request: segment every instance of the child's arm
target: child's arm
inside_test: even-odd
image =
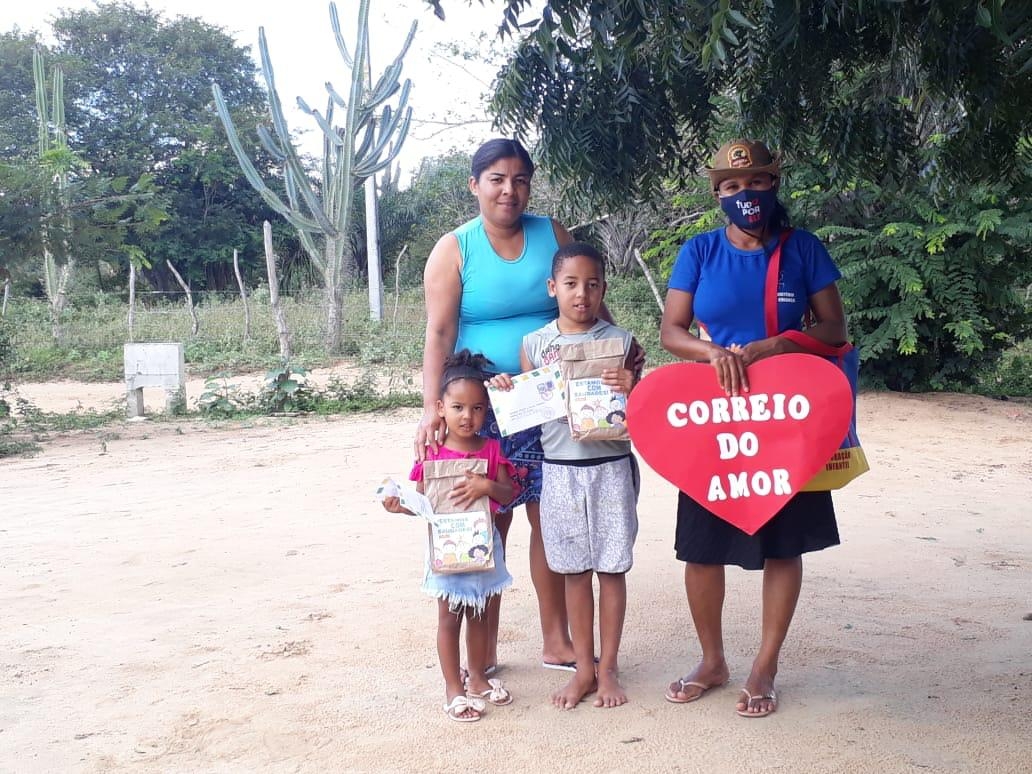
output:
[[[521,372],[525,372],[533,370],[535,367],[526,352],[525,347],[521,346],[520,353]]]
[[[504,504],[512,501],[515,497],[517,493],[517,488],[511,478],[505,465],[499,465],[497,473],[497,477],[495,481],[490,482],[490,490],[488,493],[489,498],[498,503]]]
[[[384,508],[389,512],[393,513],[406,514],[412,516],[416,516],[412,511],[401,506],[399,497],[395,496],[384,497],[382,503]],[[424,493],[424,482],[421,480],[416,482],[416,491],[420,493]]]

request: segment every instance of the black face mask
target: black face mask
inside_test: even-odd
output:
[[[719,202],[722,209],[732,223],[745,232],[763,231],[776,209],[777,195],[775,188],[765,190],[744,189],[731,196],[720,197]]]

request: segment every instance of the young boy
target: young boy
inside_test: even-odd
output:
[[[618,654],[626,607],[626,573],[632,565],[632,551],[638,528],[636,505],[639,486],[638,470],[629,441],[575,441],[565,418],[542,424],[542,444],[544,456],[541,508],[541,527],[547,562],[553,571],[565,575],[566,601],[576,658],[576,671],[567,684],[552,696],[554,705],[562,709],[572,709],[588,694],[597,691],[595,707],[616,707],[628,701],[618,678]],[[524,337],[520,360],[523,371],[558,362],[562,345],[616,337],[622,341],[625,358],[624,367],[607,369],[601,379],[612,391],[628,395],[635,381],[631,360],[633,334],[597,317],[606,291],[603,257],[589,244],[575,242],[561,247],[554,257],[547,291],[558,300],[559,319]],[[599,577],[600,656],[596,671],[594,640],[594,612],[593,573]],[[511,378],[504,374],[493,378],[492,384],[502,389],[511,389]]]

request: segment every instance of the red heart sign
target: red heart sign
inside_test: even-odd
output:
[[[719,387],[713,366],[702,363],[680,363],[664,366],[647,375],[632,391],[627,405],[627,426],[636,449],[654,470],[708,510],[751,535],[764,524],[827,463],[848,431],[854,403],[848,380],[834,364],[811,354],[786,354],[758,361],[748,367],[750,392],[731,398]]]

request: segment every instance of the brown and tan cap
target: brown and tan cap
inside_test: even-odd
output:
[[[706,171],[714,188],[726,178],[741,174],[760,173],[779,174],[781,165],[780,154],[772,154],[765,144],[758,141],[743,139],[734,139],[724,144],[714,155],[711,167],[707,167]]]

